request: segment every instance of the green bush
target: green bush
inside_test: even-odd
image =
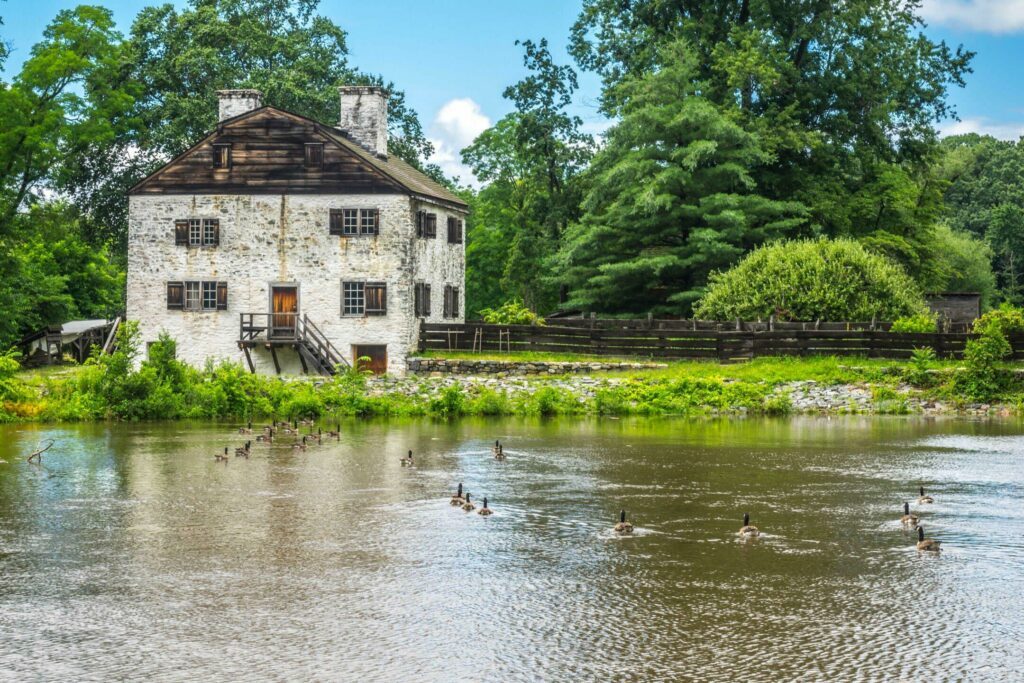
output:
[[[1018,308],[1004,302],[998,309],[987,312],[974,322],[973,331],[977,334],[985,334],[991,331],[997,331],[1004,335],[1024,332],[1024,309]]]
[[[505,303],[496,309],[486,308],[479,311],[485,323],[492,324],[521,325],[535,325],[544,326],[545,320],[525,306],[521,300],[515,299]]]
[[[958,375],[954,383],[958,393],[969,399],[981,401],[995,398],[1005,387],[1005,375],[1002,371],[1000,363],[1012,353],[1011,346],[1001,331],[997,327],[991,326],[977,338],[968,341],[965,346],[964,356],[966,370]]]
[[[930,371],[937,359],[934,349],[930,347],[914,348],[911,354],[908,365],[904,371],[903,375],[905,380],[910,384],[917,387],[925,387],[930,386],[933,382],[933,377]]]
[[[706,319],[729,320],[738,318],[746,320],[766,319],[775,314],[779,319],[847,321],[888,320],[925,313],[927,309],[919,288],[900,266],[885,257],[869,252],[858,242],[846,238],[778,242],[755,249],[730,270],[711,274],[707,291],[695,307],[695,316]]]
[[[890,331],[896,333],[933,333],[937,332],[937,320],[935,314],[929,312],[925,312],[909,316],[900,317],[893,321]]]

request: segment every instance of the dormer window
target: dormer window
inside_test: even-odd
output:
[[[213,169],[230,169],[231,165],[231,144],[217,143],[213,145]]]
[[[313,168],[322,168],[323,164],[324,147],[322,143],[305,143],[305,166]]]

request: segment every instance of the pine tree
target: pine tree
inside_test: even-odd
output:
[[[747,251],[766,240],[789,233],[805,221],[805,210],[800,203],[770,200],[758,194],[750,171],[772,159],[753,134],[740,127],[733,112],[702,98],[694,55],[684,41],[666,47],[665,68],[619,84],[623,118],[609,132],[605,146],[594,160],[582,220],[572,228],[563,253],[566,279],[572,290],[570,304],[597,311],[688,314],[712,271],[730,266]]]

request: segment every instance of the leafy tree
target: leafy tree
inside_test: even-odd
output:
[[[83,5],[70,10],[62,10],[44,31],[43,40],[33,47],[19,74],[8,84],[0,82],[0,182],[0,236],[9,236],[16,231],[14,225],[17,213],[34,200],[36,194],[43,185],[61,178],[69,161],[92,145],[114,138],[132,102],[131,89],[117,76],[121,57],[120,38],[108,9]]]
[[[782,319],[847,321],[888,320],[925,313],[927,309],[921,291],[902,268],[886,257],[871,252],[858,242],[850,239],[783,241],[755,249],[730,270],[711,275],[707,292],[695,308],[695,316],[706,319],[729,320],[739,318],[746,320],[767,320],[772,314]]]
[[[517,297],[533,310],[552,309],[558,297],[551,256],[558,248],[567,226],[578,217],[581,197],[580,173],[592,155],[593,139],[580,132],[581,120],[565,112],[578,85],[573,68],[555,64],[545,39],[539,42],[524,41],[524,65],[531,73],[504,91],[504,96],[515,104],[516,109],[480,135],[462,154],[464,162],[471,167],[476,177],[487,184],[472,201],[475,216],[467,247],[468,311],[497,306],[510,295]]]
[[[949,87],[962,86],[973,54],[923,35],[918,3],[899,0],[841,2],[818,0],[782,3],[753,0],[688,0],[680,2],[657,0],[586,0],[572,31],[571,50],[581,67],[598,72],[605,83],[601,105],[609,115],[619,115],[630,106],[631,80],[671,65],[672,52],[663,51],[664,46],[685,38],[695,51],[693,81],[700,84],[702,97],[719,106],[732,108],[732,117],[743,129],[755,134],[771,159],[750,172],[765,197],[803,203],[811,210],[809,226],[826,235],[863,235],[866,224],[897,236],[885,249],[898,249],[907,265],[921,262],[928,271],[926,244],[931,223],[916,223],[906,202],[914,192],[901,173],[919,184],[935,139],[933,124],[956,113],[946,98]],[[919,187],[927,194],[933,187]]]
[[[936,279],[927,284],[932,291],[975,292],[980,293],[983,310],[989,308],[996,299],[996,279],[992,269],[993,250],[985,241],[967,232],[953,230],[948,224],[942,223],[936,227],[932,247],[936,255],[937,270]]]
[[[939,172],[947,181],[945,192],[945,216],[953,230],[964,231],[985,240],[991,248],[989,252],[997,278],[1000,299],[1016,303],[1024,301],[1020,278],[1024,261],[1024,214],[1020,207],[1024,205],[1024,147],[1019,142],[1001,141],[991,137],[972,134],[947,138],[942,141],[942,148],[945,153]]]
[[[701,95],[702,89],[694,79],[697,70],[696,55],[684,41],[666,47],[661,70],[622,82],[617,87],[623,101],[621,121],[609,130],[606,145],[596,157],[589,173],[591,184],[580,223],[574,228],[563,252],[566,277],[572,288],[572,303],[590,310],[687,314],[700,294],[710,272],[732,265],[746,251],[767,239],[788,234],[804,222],[804,209],[799,203],[774,201],[761,195],[751,173],[772,159],[756,135],[736,124],[734,108],[720,108]]]

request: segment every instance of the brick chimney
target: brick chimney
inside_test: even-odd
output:
[[[217,94],[219,101],[219,121],[222,121],[262,107],[262,91],[250,89],[231,89],[229,90],[218,90]]]
[[[339,88],[340,100],[340,117],[339,128],[345,131],[350,139],[378,156],[386,158],[388,137],[387,130],[387,97],[383,88],[375,86],[344,86]]]

